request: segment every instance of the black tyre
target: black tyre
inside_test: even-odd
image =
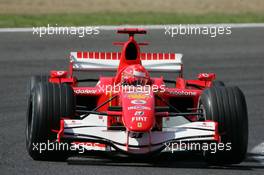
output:
[[[30,102],[31,94],[34,88],[39,82],[44,83],[48,83],[48,81],[49,77],[46,75],[34,75],[36,76],[31,76],[29,82],[28,81],[27,92],[27,98],[28,106],[31,104],[29,104]],[[29,112],[28,110],[27,113]]]
[[[247,107],[244,95],[241,90],[237,87],[212,87],[212,88],[205,90],[201,96],[200,100],[200,104],[202,108],[204,108],[206,120],[212,120],[218,122],[218,127],[221,138],[221,142],[225,144],[230,144],[231,150],[218,151],[215,153],[205,152],[205,156],[206,160],[210,163],[225,164],[234,164],[239,163],[243,161],[245,157],[247,152],[248,138],[248,122]]]
[[[36,84],[40,82],[44,83],[48,83],[49,79],[49,76],[45,75],[37,75],[30,77],[30,78],[28,86],[28,94],[29,96],[31,92],[36,85]]]
[[[221,81],[216,80],[212,82],[212,86],[215,87],[225,87],[225,83],[222,81]]]
[[[73,90],[69,85],[65,84],[56,84],[44,82],[40,82],[35,85],[32,91],[29,98],[29,102],[27,118],[26,135],[26,144],[27,150],[29,154],[33,159],[38,160],[62,160],[68,158],[64,151],[48,150],[47,149],[42,151],[36,149],[36,145],[40,146],[40,144],[52,143],[54,147],[55,145],[54,141],[56,140],[57,133],[51,130],[59,130],[60,126],[60,117],[69,117],[74,115],[74,109],[75,103]]]

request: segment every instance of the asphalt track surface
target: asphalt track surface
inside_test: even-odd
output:
[[[245,94],[248,106],[249,122],[249,140],[248,157],[242,164],[231,166],[208,166],[200,157],[189,155],[176,155],[173,159],[165,160],[160,160],[154,164],[146,162],[130,161],[108,161],[97,159],[96,160],[90,159],[71,158],[68,162],[47,162],[33,161],[28,155],[25,148],[25,139],[26,97],[27,83],[30,76],[44,73],[48,73],[50,69],[66,69],[68,61],[67,59],[70,51],[119,51],[118,47],[112,45],[112,41],[121,41],[126,40],[127,36],[117,36],[113,30],[101,31],[99,35],[80,38],[73,36],[47,36],[40,38],[29,32],[5,33],[0,33],[0,98],[0,174],[83,174],[124,174],[128,175],[151,174],[227,174],[264,174],[264,162],[263,164],[264,145],[260,145],[264,140],[264,45],[264,28],[240,28],[232,29],[232,34],[228,36],[221,36],[214,38],[207,36],[185,36],[172,38],[164,34],[164,30],[150,30],[147,36],[137,37],[140,41],[149,41],[151,44],[142,48],[143,51],[167,52],[178,52],[184,54],[185,74],[186,78],[195,78],[197,73],[202,72],[215,72],[218,79],[222,80],[229,86],[237,85],[242,89]],[[87,74],[91,77],[96,77],[104,72],[100,72],[96,74]],[[174,79],[174,75],[165,74],[166,78]]]

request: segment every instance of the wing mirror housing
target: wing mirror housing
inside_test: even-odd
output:
[[[214,81],[212,80],[216,79],[216,74],[214,73],[199,73],[197,77],[198,77],[199,80],[204,81]]]

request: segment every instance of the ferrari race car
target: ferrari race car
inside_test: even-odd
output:
[[[196,80],[184,80],[183,73],[182,54],[174,53],[140,53],[140,46],[148,44],[135,42],[134,34],[146,34],[146,30],[142,29],[127,28],[119,29],[117,33],[130,35],[128,41],[114,43],[122,46],[122,52],[70,52],[69,71],[51,71],[49,75],[34,76],[30,78],[26,133],[26,147],[29,154],[34,160],[44,160],[67,159],[69,152],[103,152],[118,153],[128,155],[147,155],[164,152],[185,151],[200,151],[208,163],[218,163],[233,164],[242,162],[247,152],[248,136],[248,122],[246,101],[244,95],[238,87],[226,87],[222,81],[217,81],[214,73],[199,73]],[[102,74],[107,71],[116,72],[114,76],[102,76],[96,79],[91,77],[79,78],[77,74],[86,71],[95,71]],[[167,80],[162,77],[150,77],[151,72],[175,74],[174,80]],[[80,85],[88,82],[95,85]]]

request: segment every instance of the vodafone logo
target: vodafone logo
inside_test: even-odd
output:
[[[132,100],[131,103],[134,104],[138,104],[143,105],[141,104],[146,104],[146,101],[145,100],[135,99],[137,100]]]
[[[181,90],[183,91],[172,91],[169,93],[173,95],[186,96],[196,96],[197,94],[197,92],[185,91]]]
[[[78,89],[73,91],[77,94],[95,94],[96,92],[96,90],[92,90],[82,89]]]

